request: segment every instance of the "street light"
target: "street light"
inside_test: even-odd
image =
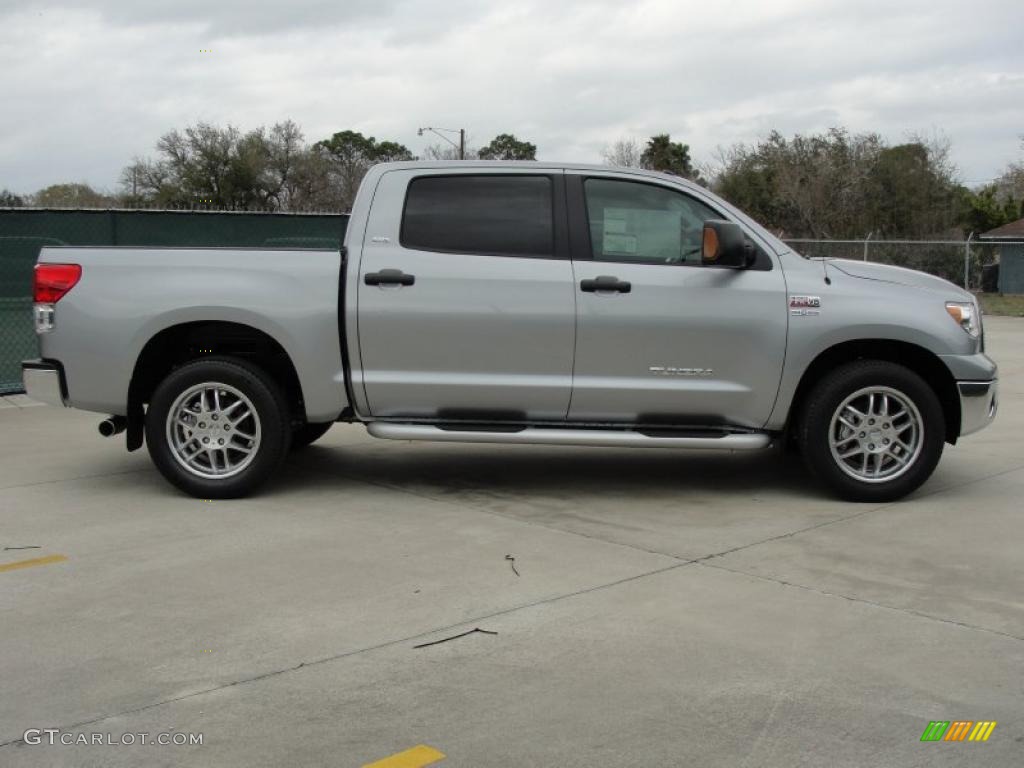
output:
[[[465,159],[465,129],[436,128],[432,127],[420,127],[418,130],[418,136],[423,136],[425,131],[431,132],[450,144],[458,150],[460,160]],[[441,131],[459,134],[459,140],[458,144],[446,136],[441,133]]]

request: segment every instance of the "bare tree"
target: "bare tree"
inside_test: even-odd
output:
[[[252,190],[252,179],[259,175],[264,143],[263,128],[243,136],[238,129],[230,125],[224,128],[201,122],[182,131],[173,130],[163,135],[157,142],[158,157],[154,159],[136,159],[123,170],[120,181],[125,202],[136,205],[143,203],[177,207],[197,205],[223,207],[262,207],[260,197]]]
[[[21,207],[25,205],[25,200],[23,196],[16,194],[5,188],[0,191],[0,207]]]
[[[334,162],[327,150],[320,147],[307,147],[297,159],[290,180],[291,188],[289,199],[289,210],[347,211],[351,202],[345,197],[345,187],[338,181]]]
[[[368,137],[359,132],[348,130],[334,133],[330,138],[316,143],[313,148],[322,152],[322,156],[330,160],[332,177],[340,186],[342,199],[345,211],[353,204],[359,186],[365,173],[376,163],[415,159],[408,148],[401,144],[390,140],[379,141],[373,136]]]
[[[130,164],[123,169],[119,181],[122,191],[120,200],[122,205],[137,207],[153,204],[164,205],[182,204],[184,194],[178,187],[168,164],[162,161],[136,157]]]
[[[264,165],[261,175],[261,186],[265,191],[268,206],[278,210],[290,210],[297,190],[296,169],[307,150],[301,128],[290,119],[272,126],[268,134],[260,137],[264,146]]]
[[[1024,200],[1024,162],[1013,162],[1008,165],[994,183],[1000,200]]]
[[[618,140],[603,149],[602,154],[603,161],[606,165],[618,167],[635,168],[641,167],[641,160],[643,149],[639,141],[633,138],[626,137]]]
[[[201,122],[182,131],[174,130],[164,135],[157,143],[157,149],[164,157],[173,175],[181,181],[185,191],[201,197],[205,195],[226,207],[234,207],[239,202],[234,199],[234,186],[230,181],[233,157],[237,155],[237,150],[241,135],[239,129],[231,125],[221,128],[208,123]]]
[[[224,128],[203,123],[164,134],[157,144],[158,155],[155,159],[137,158],[123,170],[120,181],[122,203],[130,206],[153,205],[169,207],[204,207],[275,211],[304,209],[345,210],[350,205],[354,187],[369,164],[378,160],[411,157],[404,148],[391,142],[368,140],[369,154],[353,151],[358,172],[348,179],[342,157],[332,155],[331,150],[338,150],[337,142],[312,146],[306,145],[301,128],[290,119],[268,128],[261,127],[245,133],[230,125]],[[361,135],[351,134],[360,141],[367,142]]]
[[[459,151],[456,147],[443,143],[437,143],[427,147],[423,153],[422,160],[440,161],[459,160]],[[478,159],[478,150],[469,146],[469,140],[467,136],[467,142],[464,159]]]
[[[55,184],[38,191],[31,198],[33,205],[41,207],[66,208],[108,208],[115,202],[108,196],[93,189],[83,181],[75,183],[67,183]]]
[[[947,235],[958,223],[958,185],[955,168],[950,160],[948,141],[942,137],[911,136],[907,142],[890,146],[878,133],[855,134],[838,127],[819,134],[798,134],[789,139],[776,132],[751,145],[741,144],[716,152],[720,168],[714,181],[715,190],[760,221],[793,237],[836,238],[865,236],[922,238]]]
[[[996,197],[1002,202],[1020,203],[1020,213],[1024,217],[1024,161],[1015,161],[1009,163],[997,179],[993,182],[995,189]],[[1024,136],[1022,136],[1021,147],[1024,151]]]

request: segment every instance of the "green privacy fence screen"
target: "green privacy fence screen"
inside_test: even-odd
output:
[[[15,208],[0,210],[0,395],[20,391],[20,360],[38,356],[31,315],[31,293],[32,271],[41,247],[48,245],[95,245],[300,248],[340,248],[348,218],[346,214],[289,214],[246,212],[166,211],[142,210],[56,210]]]

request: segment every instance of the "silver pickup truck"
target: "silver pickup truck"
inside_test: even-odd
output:
[[[362,422],[372,436],[390,439],[751,451],[782,440],[799,448],[811,473],[847,500],[894,500],[917,488],[933,471],[946,444],[988,425],[997,409],[996,365],[985,354],[981,315],[972,295],[935,276],[879,264],[802,257],[747,216],[702,187],[671,176],[643,171],[544,163],[414,162],[376,165],[365,177],[353,207],[342,251],[48,247],[42,250],[35,276],[35,320],[42,357],[22,364],[25,389],[36,400],[110,414],[99,426],[105,436],[125,431],[129,451],[146,444],[159,471],[178,488],[201,498],[244,496],[270,477],[288,453],[319,439],[335,421]]]

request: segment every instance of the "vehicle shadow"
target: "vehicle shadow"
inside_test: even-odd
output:
[[[821,497],[825,492],[807,475],[799,456],[777,447],[747,455],[662,449],[553,448],[541,446],[452,445],[424,443],[356,449],[352,446],[315,445],[290,456],[270,492],[290,492],[300,488],[341,489],[355,481],[408,490],[420,489],[438,493],[474,491],[499,494],[550,493],[590,496],[610,493],[650,495],[665,491],[711,492],[748,498],[759,493],[788,494],[803,497]]]

